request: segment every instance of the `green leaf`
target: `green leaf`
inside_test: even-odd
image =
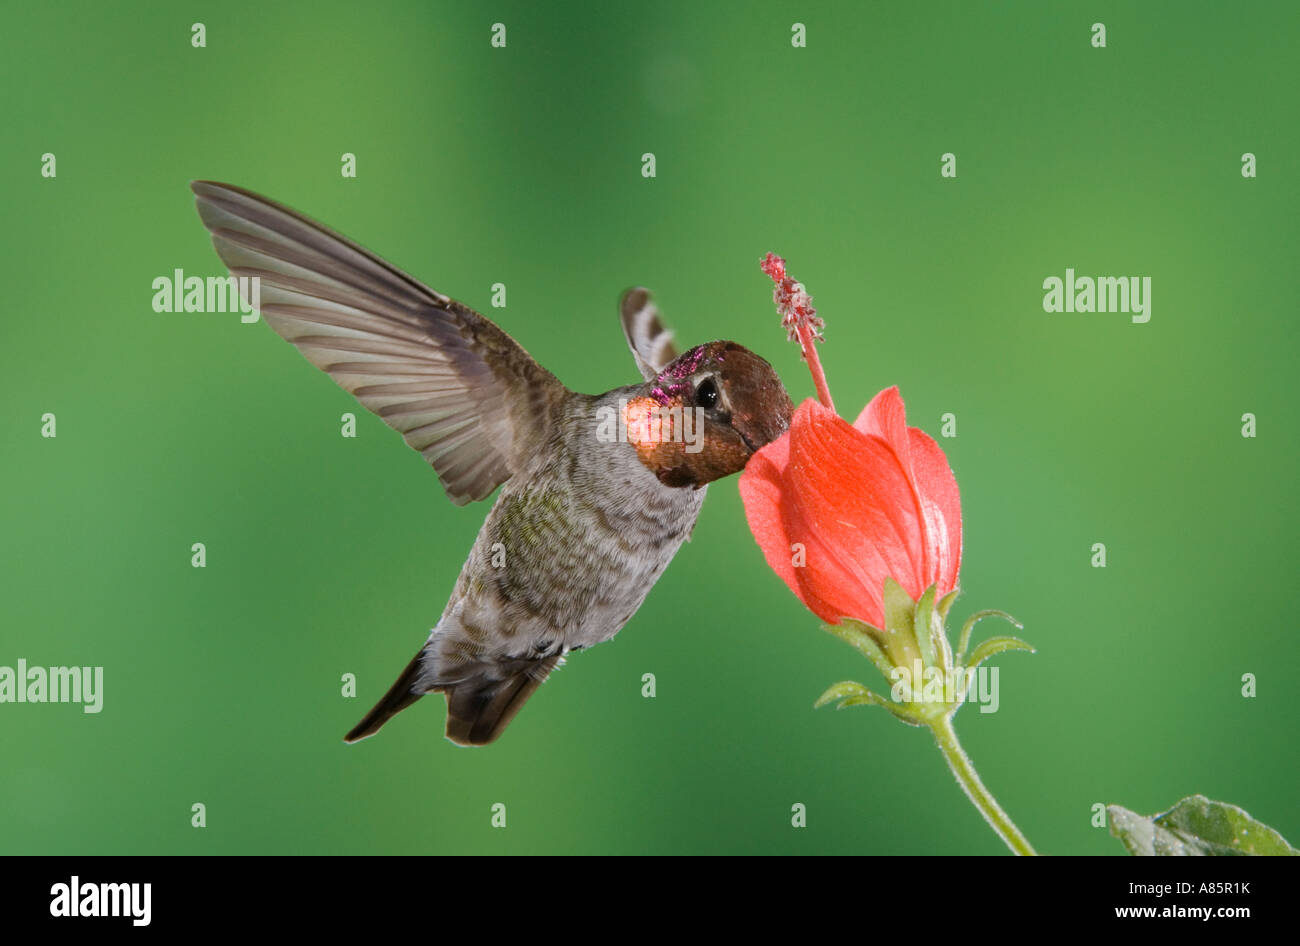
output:
[[[1024,641],[1012,636],[998,636],[987,639],[979,644],[971,655],[969,661],[966,665],[971,668],[977,667],[984,661],[996,655],[1009,650],[1022,650],[1032,653],[1036,650]]]
[[[972,631],[975,625],[981,620],[987,617],[997,617],[1005,620],[1012,624],[1017,630],[1023,630],[1023,625],[1009,614],[1003,611],[994,609],[988,609],[977,612],[969,617],[963,626],[959,640],[957,664],[964,664],[964,657],[967,651]]]
[[[1168,811],[1154,816],[1143,816],[1117,805],[1107,806],[1110,833],[1121,840],[1132,856],[1196,856],[1275,855],[1294,856],[1300,853],[1272,828],[1256,820],[1242,809],[1230,804],[1209,799],[1201,795],[1194,795],[1183,799]]]

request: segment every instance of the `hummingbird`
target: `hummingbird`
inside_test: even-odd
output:
[[[458,506],[485,499],[500,488],[440,618],[414,657],[366,716],[344,738],[349,744],[370,736],[428,692],[442,692],[447,704],[445,736],[459,746],[481,746],[495,741],[543,681],[570,653],[609,640],[631,619],[695,525],[709,482],[740,471],[755,452],[788,430],[794,406],[773,367],[761,357],[733,341],[713,341],[680,354],[648,290],[627,290],[618,303],[622,329],[642,381],[598,395],[579,394],[565,386],[493,322],[465,305],[427,286],[350,240],[282,204],[230,184],[193,181],[197,211],[232,276],[258,278],[261,316],[271,328],[393,429],[432,466],[449,499]]]

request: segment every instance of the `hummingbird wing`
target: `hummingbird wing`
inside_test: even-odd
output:
[[[566,392],[562,384],[494,323],[464,305],[428,287],[343,236],[282,205],[238,187],[207,181],[191,182],[200,216],[223,262],[234,276],[260,277],[260,311],[267,324],[395,430],[433,466],[450,499],[459,505],[484,498],[526,464],[534,445],[545,442],[552,402]]]
[[[625,338],[644,379],[648,381],[656,378],[678,355],[672,333],[662,323],[659,311],[647,289],[639,287],[625,291],[620,302],[620,316]]]

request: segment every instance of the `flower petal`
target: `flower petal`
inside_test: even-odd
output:
[[[813,608],[825,619],[836,623],[845,615],[878,625],[883,619],[883,577],[892,577],[917,598],[924,589],[913,565],[913,550],[922,546],[920,519],[911,484],[892,449],[880,438],[868,437],[820,405],[813,404],[791,426],[790,460],[786,475],[788,503],[785,526],[791,542],[803,542],[808,550],[806,567],[795,571],[805,599],[824,601],[830,613]]]
[[[749,526],[769,566],[810,609],[814,610],[806,599],[795,577],[790,538],[786,530],[783,506],[786,488],[785,476],[789,460],[790,431],[768,443],[750,458],[739,479],[739,488]]]
[[[897,386],[893,386],[879,392],[862,411],[853,426],[865,434],[880,437],[890,444],[901,456],[905,457],[909,446],[905,416],[905,407]]]
[[[943,451],[933,439],[917,428],[910,428],[912,472],[922,502],[927,546],[927,570],[924,580],[927,584],[937,582],[940,597],[957,586],[962,546],[962,531],[960,495],[955,477]]]
[[[863,410],[854,424],[855,428],[870,436],[879,438],[886,442],[893,451],[909,482],[914,485],[909,432],[906,422],[905,406],[897,386],[892,386],[879,392]],[[927,553],[930,544],[923,540],[926,532],[922,531],[922,540],[909,548],[914,573],[922,579],[932,571]],[[923,507],[921,494],[913,488],[913,507],[920,516]],[[913,597],[917,597],[930,582],[926,579]],[[898,581],[912,593],[905,582],[895,576]]]
[[[770,566],[808,608],[828,622],[837,623],[847,614],[871,620],[880,604],[863,591],[860,575],[854,574],[853,562],[847,570],[834,548],[823,541],[819,525],[826,508],[815,497],[811,503],[801,500],[796,486],[811,472],[818,475],[825,458],[810,461],[805,457],[798,470],[791,469],[791,449],[796,437],[806,439],[818,413],[835,416],[813,400],[807,400],[795,412],[789,431],[757,452],[750,460],[740,478],[739,486],[750,527]],[[858,446],[855,442],[839,452],[851,452]]]
[[[960,498],[955,478],[943,452],[932,438],[919,429],[906,425],[904,404],[896,386],[881,391],[864,409],[854,424],[860,431],[883,438],[892,446],[913,484],[917,505],[921,511],[923,528],[922,556],[915,562],[924,587],[937,581],[939,594],[944,594],[956,587],[960,563],[961,541]]]
[[[941,595],[956,587],[961,555],[960,500],[956,481],[939,445],[921,430],[907,427],[903,402],[895,386],[877,394],[852,426],[816,401],[806,400],[794,414],[789,432],[754,455],[741,477],[740,486],[749,524],[770,566],[810,610],[832,624],[847,616],[881,627],[884,619],[883,588],[885,577],[893,579],[915,600],[933,583]],[[802,565],[794,562],[796,544],[803,546]]]

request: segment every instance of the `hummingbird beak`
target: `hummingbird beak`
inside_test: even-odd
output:
[[[779,377],[769,363],[755,354],[734,343],[729,342],[724,369],[728,399],[731,409],[730,426],[747,450],[750,456],[784,434],[789,428],[794,410],[792,402]]]
[[[751,456],[770,443],[785,434],[789,429],[794,409],[791,400],[777,380],[774,389],[764,393],[770,395],[762,399],[748,412],[733,414],[731,426],[746,446]]]

